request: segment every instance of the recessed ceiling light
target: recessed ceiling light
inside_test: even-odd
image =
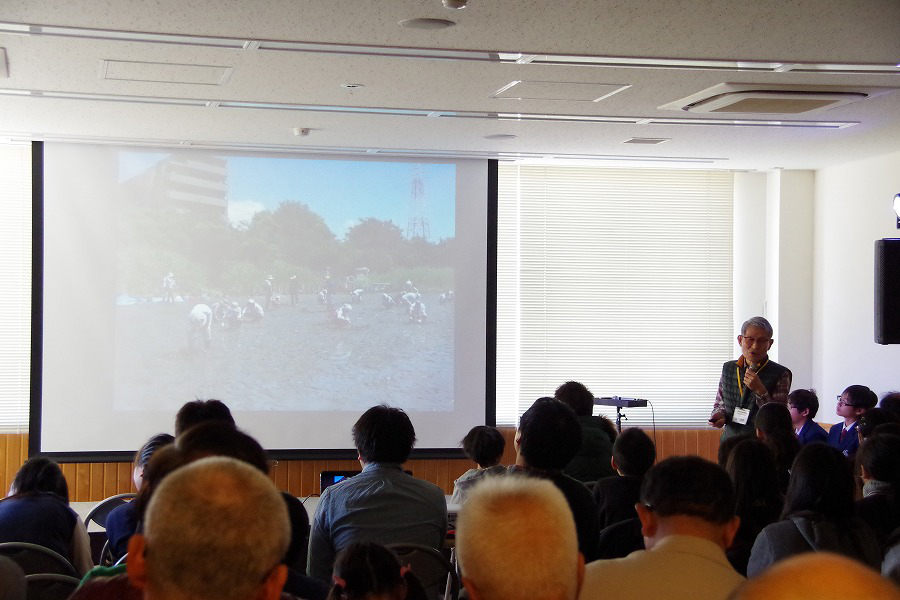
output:
[[[399,21],[399,25],[406,28],[429,30],[444,29],[455,25],[457,24],[453,21],[445,19],[429,18],[418,18]]]
[[[355,83],[346,83],[341,85],[342,88],[351,89],[355,89],[364,87],[364,85]]]
[[[514,134],[492,134],[484,136],[485,139],[496,140],[501,140],[516,139],[518,136]]]

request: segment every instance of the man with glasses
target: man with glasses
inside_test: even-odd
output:
[[[759,407],[770,402],[787,403],[792,377],[791,370],[768,359],[768,352],[773,343],[773,327],[764,317],[756,316],[744,322],[737,340],[742,354],[737,360],[724,363],[711,417],[708,422],[714,427],[723,429],[722,439],[744,433],[755,434],[754,420]]]

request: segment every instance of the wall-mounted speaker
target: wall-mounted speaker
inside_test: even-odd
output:
[[[875,341],[880,344],[900,344],[900,239],[879,239],[875,243]]]

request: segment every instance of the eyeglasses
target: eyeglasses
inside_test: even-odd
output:
[[[843,401],[841,395],[839,395],[835,398],[837,398],[837,405],[840,406],[845,406],[852,407],[856,405]]]

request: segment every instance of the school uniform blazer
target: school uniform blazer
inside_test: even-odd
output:
[[[809,418],[798,433],[798,439],[801,445],[804,445],[815,442],[828,442],[828,433],[818,424]]]
[[[853,457],[857,451],[859,446],[859,441],[857,431],[857,426],[858,422],[855,422],[847,431],[842,440],[840,438],[841,432],[843,428],[843,423],[837,423],[830,428],[828,435],[828,444],[838,449],[847,457]]]

